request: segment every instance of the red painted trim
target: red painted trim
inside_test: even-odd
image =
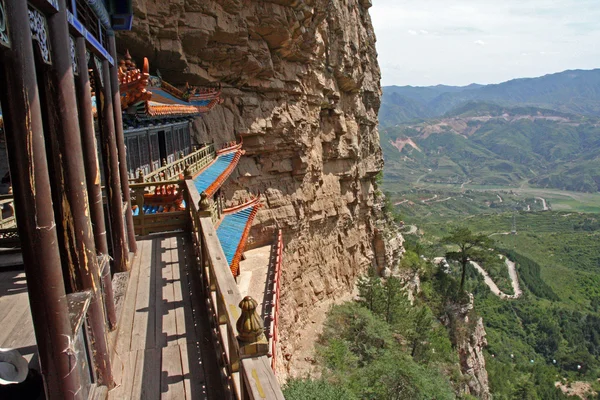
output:
[[[221,149],[222,150],[217,150],[217,155],[226,154],[231,152],[236,151],[241,149],[243,143],[239,143],[229,147]]]
[[[207,196],[211,196],[221,187],[237,166],[239,160],[244,153],[242,150],[238,150],[235,156],[232,161],[229,165],[223,172],[205,191]]]
[[[245,248],[247,240],[249,235],[253,220],[257,213],[259,208],[263,205],[259,204],[255,204],[246,224],[245,228],[235,253],[230,266],[231,271],[234,277],[239,276],[239,265],[241,258],[243,252]]]
[[[251,206],[253,206],[260,201],[260,198],[257,196],[255,197],[249,201],[240,205],[235,206],[230,208],[224,209],[222,213],[225,215],[235,213]]]
[[[273,288],[274,295],[272,313],[267,317],[271,319],[270,326],[270,334],[271,344],[270,353],[272,370],[275,372],[276,366],[276,354],[278,338],[278,326],[279,318],[278,318],[280,302],[280,288],[282,265],[283,239],[281,230],[279,230],[277,237],[277,252],[275,266]]]

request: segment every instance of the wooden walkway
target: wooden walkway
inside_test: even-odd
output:
[[[0,273],[0,348],[13,348],[18,350],[29,362],[29,367],[39,370],[39,366],[37,354],[37,348],[29,304],[25,274],[23,271],[6,271]]]
[[[201,295],[200,282],[193,278],[190,270],[195,262],[190,240],[185,233],[157,236],[138,240],[138,254],[133,264],[128,288],[120,319],[113,359],[113,369],[117,387],[109,392],[109,399],[226,399],[213,345],[205,305]]]

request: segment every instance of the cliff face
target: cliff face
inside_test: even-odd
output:
[[[240,163],[239,173],[226,189],[229,196],[239,195],[244,190],[263,193],[266,207],[259,213],[253,233],[257,239],[276,228],[283,228],[285,244],[281,317],[283,369],[298,358],[304,325],[314,319],[314,306],[345,296],[352,290],[356,277],[373,265],[382,271],[385,266],[376,266],[376,222],[380,216],[375,206],[374,176],[384,167],[376,124],[380,103],[380,73],[376,57],[375,38],[368,11],[371,0],[135,0],[134,31],[119,35],[119,52],[129,49],[134,59],[149,58],[152,74],[156,68],[166,80],[176,85],[204,85],[216,82],[223,83],[225,103],[194,122],[196,142],[214,141],[218,144],[242,135],[247,155]],[[391,263],[387,255],[378,257]]]
[[[488,376],[483,350],[487,346],[486,333],[483,323],[483,319],[480,317],[473,318],[472,312],[474,305],[474,299],[472,294],[469,294],[469,302],[466,304],[453,304],[448,307],[446,317],[443,321],[446,325],[450,325],[453,332],[454,341],[459,355],[460,366],[464,379],[460,389],[463,394],[469,394],[483,400],[491,399]]]

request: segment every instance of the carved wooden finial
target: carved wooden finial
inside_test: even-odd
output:
[[[162,165],[163,167],[167,166],[167,161],[164,157],[162,161]]]
[[[244,342],[255,342],[260,340],[262,335],[264,338],[264,324],[256,311],[258,304],[252,297],[246,296],[239,304],[242,314],[236,324],[239,339]]]
[[[142,169],[138,170],[138,175],[137,180],[139,183],[143,183],[145,179],[144,177],[144,173]]]
[[[184,179],[192,179],[192,175],[191,170],[189,165],[185,165],[183,172]]]
[[[207,194],[204,192],[200,193],[201,199],[199,203],[199,209],[202,211],[209,211],[210,209],[210,202],[209,202]]]

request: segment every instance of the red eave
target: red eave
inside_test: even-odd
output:
[[[147,114],[150,116],[165,116],[188,115],[194,115],[198,114],[197,108],[193,106],[188,106],[176,104],[169,104],[153,103],[146,101],[145,109]]]
[[[233,160],[221,175],[207,188],[205,192],[208,196],[212,196],[225,182],[231,174],[235,169],[241,157],[245,152],[242,150],[237,150]]]
[[[239,274],[239,264],[241,260],[242,255],[245,249],[250,231],[252,226],[253,221],[259,209],[263,205],[259,203],[258,198],[256,198],[250,215],[248,219],[241,238],[231,263],[230,265],[230,269],[234,277],[237,277]]]

